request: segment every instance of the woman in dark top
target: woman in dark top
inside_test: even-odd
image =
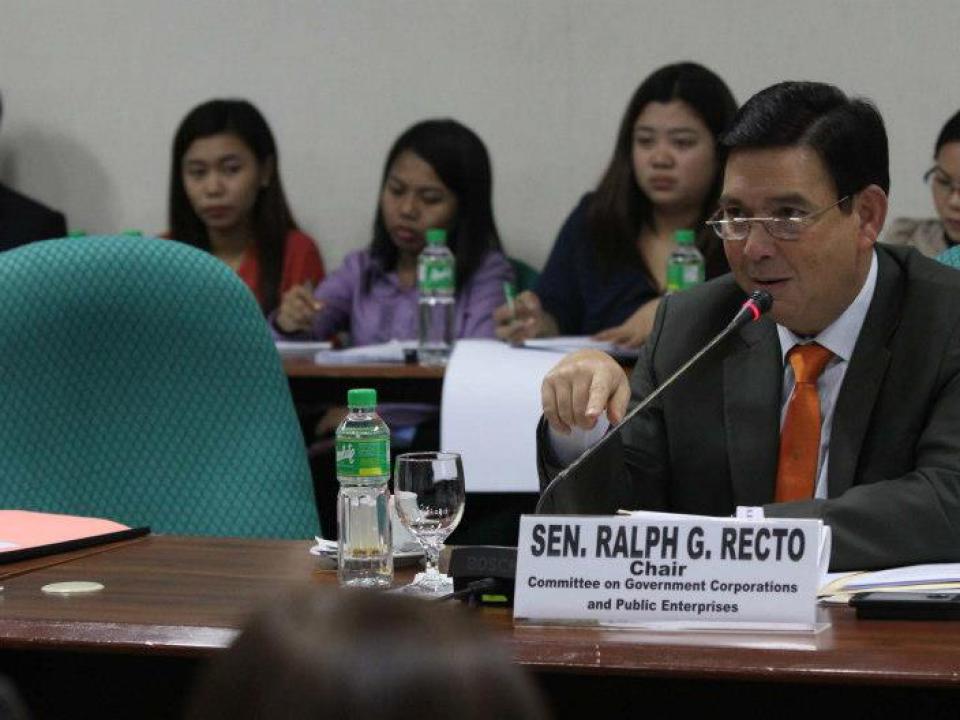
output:
[[[665,289],[667,259],[674,248],[673,231],[691,228],[697,230],[697,245],[705,257],[707,278],[728,272],[721,244],[702,227],[712,210],[720,185],[716,141],[736,112],[736,103],[725,83],[716,74],[698,64],[686,62],[665,66],[652,74],[637,88],[623,116],[610,164],[595,191],[585,196],[564,223],[535,291],[520,293],[513,309],[503,306],[495,313],[498,337],[515,342],[537,336],[589,334],[625,346],[638,346],[649,334],[659,299]]]

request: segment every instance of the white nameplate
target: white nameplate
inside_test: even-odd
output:
[[[818,560],[823,523],[819,520],[778,519],[758,520],[650,513],[631,516],[523,516],[520,523],[514,613],[515,620],[621,624],[786,625],[813,627],[816,615],[816,596],[820,575]]]

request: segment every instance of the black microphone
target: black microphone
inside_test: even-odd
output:
[[[568,475],[590,457],[636,415],[655,399],[704,355],[734,331],[758,319],[772,307],[773,298],[767,291],[756,290],[749,297],[726,327],[636,406],[629,412],[598,441],[558,474],[542,493],[537,510],[556,484]]]
[[[740,309],[725,329],[717,338],[721,339],[728,333],[758,319],[772,308],[773,298],[768,292],[761,290],[755,290],[742,305]]]

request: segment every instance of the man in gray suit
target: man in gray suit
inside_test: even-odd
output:
[[[719,209],[711,224],[722,240],[733,273],[692,290],[664,298],[631,380],[607,354],[585,350],[566,357],[547,376],[542,387],[545,420],[537,431],[542,493],[539,512],[608,513],[624,507],[729,516],[740,506],[761,506],[767,517],[821,517],[835,532],[831,567],[836,570],[960,560],[960,274],[906,249],[875,246],[887,212],[888,162],[886,132],[876,108],[827,84],[780,83],[757,94],[743,106],[720,145],[725,169]],[[629,401],[638,402],[726,326],[749,292],[764,289],[774,297],[770,314],[726,339],[572,474],[550,485],[557,472],[600,436],[606,422],[622,419]],[[799,358],[813,347],[827,358],[811,377]]]

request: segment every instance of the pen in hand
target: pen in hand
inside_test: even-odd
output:
[[[517,318],[515,290],[513,284],[508,281],[503,281],[503,288],[505,299],[511,315],[511,322],[516,322]]]

